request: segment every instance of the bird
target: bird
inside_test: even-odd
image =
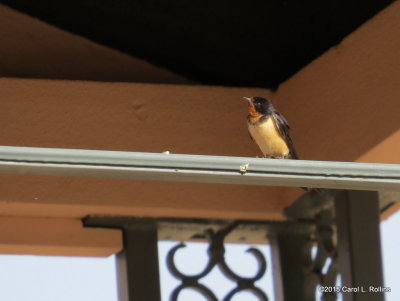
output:
[[[270,100],[266,98],[257,96],[253,97],[243,97],[248,103],[248,109],[249,113],[247,117],[247,125],[250,136],[255,142],[257,144],[265,158],[288,159],[299,159],[290,135],[290,127],[285,117],[276,110]]]
[[[249,113],[247,117],[247,125],[250,136],[259,147],[265,158],[284,159],[299,159],[292,140],[290,136],[290,127],[288,122],[284,116],[277,111],[270,100],[266,98],[257,96],[253,97],[243,97],[248,103],[248,109]],[[312,194],[321,194],[325,189],[315,188],[299,187]]]

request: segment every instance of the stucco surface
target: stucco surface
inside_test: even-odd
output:
[[[11,77],[59,78],[76,80],[47,80],[0,78],[0,145],[158,152],[236,156],[255,156],[261,154],[248,137],[245,122],[246,106],[241,100],[241,96],[269,96],[291,124],[294,142],[301,158],[315,160],[400,163],[400,104],[400,25],[398,18],[400,11],[399,0],[346,38],[342,43],[314,61],[286,82],[274,93],[265,89],[251,89],[168,84],[153,84],[83,81],[76,79],[177,83],[187,83],[184,79],[135,59],[50,27],[29,17],[25,19],[9,10],[0,9],[0,75]],[[152,182],[106,179],[8,175],[0,176],[0,216],[39,217],[78,219],[88,214],[255,219],[282,219],[282,209],[296,199],[303,191],[297,188],[257,187],[234,185]],[[107,246],[109,241],[105,240],[102,245]],[[59,244],[61,254],[65,249]]]
[[[245,122],[247,106],[241,99],[243,95],[268,95],[268,90],[196,86],[119,83],[8,79],[2,78],[0,82],[3,98],[0,104],[0,138],[3,145],[136,151],[145,152],[163,152],[212,155],[243,156],[256,156],[259,152],[248,136]],[[177,183],[120,180],[34,176],[0,175],[1,200],[9,214],[17,214],[21,211],[10,212],[12,204],[25,203],[52,204],[48,211],[40,211],[41,216],[63,215],[80,217],[89,214],[115,214],[192,217],[269,218],[281,218],[280,208],[285,204],[280,198],[281,189],[234,185]],[[93,206],[87,211],[75,209],[81,206]],[[60,205],[70,205],[70,210]],[[61,211],[54,212],[59,207]]]
[[[398,0],[347,37],[338,46],[331,49],[311,63],[278,88],[275,99],[291,123],[301,157],[314,160],[355,161],[391,163],[400,163],[399,141],[400,113],[400,25],[398,17],[400,13],[400,2]],[[364,154],[375,148],[375,153]]]
[[[122,233],[118,230],[113,229],[87,228],[82,229],[80,220],[45,218],[36,218],[0,217],[0,253],[48,255],[68,256],[106,256],[118,252],[122,249]]]
[[[15,77],[64,79],[79,80],[144,82],[157,83],[190,83],[185,78],[167,70],[155,66],[143,60],[135,58],[120,52],[92,42],[86,39],[56,28],[34,18],[18,12],[6,6],[0,4],[0,76]]]

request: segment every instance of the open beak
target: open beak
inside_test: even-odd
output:
[[[256,114],[256,111],[251,97],[243,97],[243,100],[247,101],[248,105],[249,114],[252,115],[252,116]]]

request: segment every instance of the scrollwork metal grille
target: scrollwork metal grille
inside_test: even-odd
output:
[[[224,275],[236,283],[236,287],[229,292],[223,299],[223,301],[230,301],[237,293],[245,291],[253,293],[261,301],[269,301],[265,292],[255,285],[255,282],[261,279],[264,275],[267,269],[267,263],[265,258],[261,251],[256,248],[250,248],[246,251],[254,256],[258,263],[258,272],[252,277],[243,277],[236,274],[227,264],[225,258],[225,252],[224,239],[239,223],[233,223],[228,226],[217,231],[210,229],[206,230],[205,234],[209,242],[208,254],[209,258],[207,265],[202,272],[195,275],[186,275],[179,270],[175,263],[175,255],[178,250],[185,248],[185,244],[181,243],[172,248],[167,255],[167,266],[172,275],[181,281],[181,284],[176,287],[171,294],[170,301],[177,301],[181,291],[188,288],[197,291],[210,301],[219,301],[214,293],[207,287],[198,281],[205,277],[217,266]]]
[[[316,216],[315,221],[316,228],[315,235],[316,246],[315,244],[316,252],[314,259],[311,259],[311,249],[309,253],[309,258],[306,262],[305,267],[310,273],[306,280],[306,286],[309,291],[309,295],[315,296],[313,299],[317,300],[316,290],[320,287],[327,288],[319,290],[320,294],[320,301],[337,301],[338,295],[335,289],[338,275],[337,256],[336,228],[334,222],[334,212],[331,208],[326,210],[323,210]]]

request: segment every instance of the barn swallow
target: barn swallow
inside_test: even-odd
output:
[[[248,107],[249,113],[247,117],[247,124],[250,136],[258,146],[263,154],[266,158],[297,159],[299,159],[290,136],[290,127],[286,119],[275,109],[270,100],[260,97],[243,97],[248,103]]]
[[[270,100],[260,97],[243,97],[248,103],[249,113],[247,117],[247,124],[250,136],[256,143],[259,147],[265,158],[295,159],[299,159],[294,146],[290,134],[290,127],[284,116],[282,115],[275,109]],[[301,187],[304,190],[313,194],[318,193],[318,194],[322,193],[325,189]]]

